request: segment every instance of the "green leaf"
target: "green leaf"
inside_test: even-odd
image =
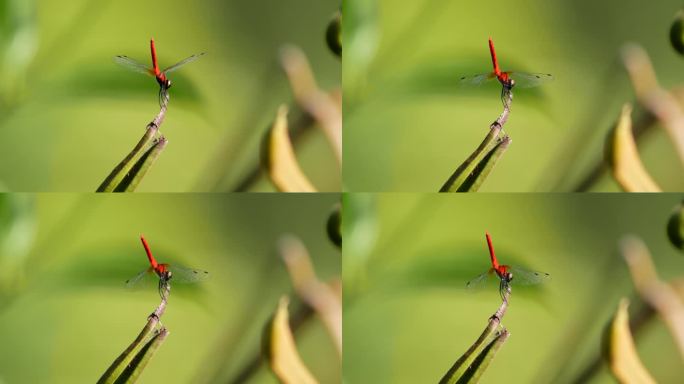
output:
[[[486,346],[483,342],[489,337],[494,330],[494,328],[490,326],[467,352],[462,356],[439,382],[441,384],[454,384],[477,383],[490,364],[496,354],[503,344],[508,338],[510,334],[505,328],[492,339]]]
[[[508,147],[511,141],[507,135],[492,146],[493,141],[497,138],[501,130],[501,125],[494,125],[489,131],[480,145],[475,150],[456,170],[439,190],[439,192],[460,192],[475,191],[479,188],[491,171],[496,162]]]
[[[462,377],[458,381],[458,383],[477,383],[486,370],[496,354],[503,344],[508,338],[510,334],[504,329],[501,333],[496,336],[483,350],[477,357],[474,362],[470,365]]]
[[[135,164],[135,162],[143,153],[144,148],[151,142],[158,131],[158,127],[155,125],[149,125],[142,137],[133,149],[112,171],[97,189],[96,192],[113,192]]]
[[[344,17],[342,21],[343,37],[343,45],[347,54],[343,56],[344,77],[345,99],[365,88],[367,75],[370,66],[374,59],[379,42],[378,11],[377,0],[345,0],[342,4]]]
[[[462,192],[474,192],[478,191],[483,182],[484,182],[493,169],[496,163],[506,150],[512,141],[509,136],[505,136],[502,140],[497,143],[484,157],[477,165],[457,191]]]
[[[97,384],[109,384],[118,383],[119,378],[123,376],[129,364],[133,364],[134,359],[138,357],[139,353],[142,353],[143,342],[152,332],[156,323],[149,321],[147,323],[135,340],[120,354],[105,372],[98,381]],[[151,338],[145,346],[149,349],[150,343],[160,334],[158,333]]]
[[[164,149],[168,142],[164,136],[162,136],[146,151],[134,165],[115,189],[114,192],[134,192],[140,182],[154,162],[156,161],[159,155]]]
[[[0,76],[0,92],[4,103],[11,105],[19,101],[26,87],[30,66],[33,62],[38,46],[37,9],[36,0],[12,0],[0,2],[0,18],[2,22],[0,26],[0,60],[2,60],[2,72]]]
[[[36,230],[36,224],[34,215],[34,200],[32,195],[16,194],[0,194],[0,303],[4,302],[3,295],[14,291],[23,279],[27,261]]]
[[[378,240],[380,232],[377,215],[378,208],[373,194],[344,194],[342,198],[344,210],[342,220],[342,231],[344,239],[344,259],[343,280],[345,284],[345,291],[344,300],[350,300],[356,294],[363,291],[367,284],[366,277],[367,269]]]
[[[136,355],[120,376],[116,379],[115,384],[135,383],[147,365],[149,361],[169,334],[168,330],[165,328],[161,328],[145,345]]]

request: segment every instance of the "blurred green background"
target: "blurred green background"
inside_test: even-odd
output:
[[[114,55],[126,55],[144,63],[150,62],[149,39],[155,38],[161,68],[166,67],[194,53],[207,52],[206,56],[172,74],[171,102],[162,130],[170,144],[140,186],[139,191],[202,191],[231,189],[257,165],[259,142],[281,103],[294,104],[290,88],[278,61],[279,50],[285,44],[294,44],[303,49],[322,88],[332,89],[340,86],[341,64],[325,44],[325,30],[333,14],[340,6],[339,0],[186,1],[181,0],[149,1],[76,0],[67,2],[24,0],[0,0],[0,153],[0,187],[14,191],[94,191],[116,164],[130,151],[158,110],[158,87],[154,79],[121,68],[112,61]],[[340,177],[335,159],[323,135],[316,131],[297,143],[298,156],[305,170],[320,190],[340,190]],[[253,190],[272,190],[271,185],[262,179]]]
[[[344,198],[344,340],[345,356],[343,370],[345,383],[418,383],[437,382],[476,339],[501,302],[496,285],[475,293],[465,290],[466,282],[487,270],[490,265],[484,231],[489,231],[500,262],[551,273],[551,279],[538,286],[513,286],[509,308],[502,323],[512,334],[484,374],[482,383],[569,383],[599,353],[601,332],[622,297],[634,298],[633,289],[625,263],[617,251],[618,240],[628,233],[642,238],[650,249],[661,277],[665,280],[683,276],[684,258],[668,241],[665,228],[673,208],[681,199],[681,195],[666,194],[658,195],[552,195],[486,194],[457,196],[393,194],[378,195],[356,194]],[[638,351],[644,363],[659,382],[668,383],[679,382],[684,375],[680,354],[662,322],[655,320],[644,327],[637,337]],[[614,383],[604,368],[593,382]]]
[[[635,42],[644,47],[650,56],[661,84],[668,88],[682,84],[683,59],[675,53],[669,42],[669,29],[682,2],[673,0],[650,2],[641,0],[571,1],[524,0],[515,2],[498,0],[484,2],[435,0],[416,0],[399,6],[392,0],[349,0],[345,2],[343,75],[344,103],[344,184],[349,191],[436,191],[484,138],[489,126],[501,113],[500,86],[497,82],[479,87],[461,88],[457,80],[462,76],[492,71],[487,39],[493,37],[502,69],[554,74],[555,80],[536,88],[515,90],[511,115],[504,129],[514,141],[483,186],[482,191],[571,191],[602,156],[604,137],[616,119],[623,103],[635,101],[633,91],[618,56],[621,48],[626,42]],[[645,165],[664,190],[684,190],[683,168],[664,130],[656,129],[639,144]],[[605,175],[591,190],[614,191],[619,187]],[[638,108],[634,112],[635,119],[644,112]]]
[[[308,248],[321,280],[339,277],[341,270],[340,254],[327,238],[325,227],[331,208],[340,199],[337,194],[297,195],[129,195],[125,196],[67,195],[5,195],[0,195],[0,383],[76,383],[95,382],[119,354],[133,341],[160,300],[153,277],[148,286],[134,290],[126,289],[124,282],[146,267],[147,260],[138,236],[144,233],[156,259],[210,271],[210,279],[198,284],[173,284],[169,304],[161,322],[170,330],[170,335],[142,374],[141,383],[227,383],[259,350],[262,327],[276,307],[279,297],[292,291],[287,272],[276,251],[276,242],[284,234],[297,235]],[[304,361],[322,382],[339,382],[341,367],[334,347],[322,325],[314,318],[298,332],[297,343]],[[249,383],[276,383],[269,371],[263,367]],[[299,301],[293,297],[292,312]]]

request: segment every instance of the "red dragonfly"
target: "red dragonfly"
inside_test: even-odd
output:
[[[535,87],[543,83],[553,79],[552,74],[515,72],[511,71],[501,71],[497,59],[492,39],[489,37],[489,47],[494,71],[487,73],[469,76],[460,77],[459,84],[466,85],[480,85],[490,80],[497,79],[502,85],[502,90],[501,95],[502,101],[506,105],[505,98],[515,85],[520,88],[528,88]]]
[[[142,234],[140,238],[145,250],[150,266],[132,278],[126,281],[126,286],[131,287],[135,285],[146,275],[150,275],[154,272],[159,278],[159,283],[158,287],[160,295],[163,299],[167,286],[171,280],[182,283],[191,283],[203,280],[208,277],[208,272],[203,270],[193,269],[175,265],[171,265],[164,263],[158,263],[152,254],[149,245]]]
[[[190,56],[182,60],[175,64],[168,67],[163,70],[160,70],[158,65],[156,51],[154,43],[154,39],[150,39],[150,46],[152,61],[152,68],[151,68],[128,57],[129,56],[119,55],[114,58],[115,62],[133,71],[149,75],[155,77],[160,87],[159,96],[160,105],[164,105],[167,100],[168,102],[168,90],[171,86],[171,80],[167,78],[167,74],[176,70],[188,63],[194,61],[205,54],[204,52]]]
[[[496,274],[500,281],[499,288],[502,299],[505,300],[504,292],[506,291],[511,283],[522,285],[531,285],[541,283],[550,277],[549,273],[531,271],[518,267],[500,264],[496,257],[490,235],[486,232],[486,238],[489,250],[491,264],[491,268],[486,272],[480,275],[472,280],[467,282],[466,288],[475,288],[485,282],[487,278]]]

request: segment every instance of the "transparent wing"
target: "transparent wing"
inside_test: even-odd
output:
[[[508,76],[515,80],[515,88],[528,88],[535,87],[539,85],[553,80],[553,76],[550,74],[534,73],[514,72],[510,72]]]
[[[490,279],[493,275],[493,271],[491,270],[484,273],[474,278],[466,283],[466,289],[471,290],[476,290],[483,289],[491,279]]]
[[[125,283],[127,288],[132,288],[136,286],[141,280],[144,277],[152,273],[152,268],[148,268],[142,271],[132,278],[128,279]]]
[[[173,65],[170,66],[163,70],[162,72],[166,74],[174,71],[186,64],[196,60],[207,53],[203,52],[202,53],[196,54],[186,58]]]
[[[197,269],[193,269],[180,266],[172,265],[174,266],[168,266],[168,270],[172,272],[171,282],[186,283],[192,283],[204,280],[210,275],[207,271]]]
[[[550,278],[549,273],[528,270],[520,267],[513,266],[509,267],[509,271],[513,274],[513,278],[511,283],[515,285],[531,285],[538,284],[542,283]]]
[[[128,69],[136,72],[145,74],[153,76],[153,73],[150,68],[149,68],[143,64],[136,61],[124,55],[114,56],[114,62]]]
[[[493,72],[482,74],[461,77],[458,82],[459,86],[478,86],[482,84],[491,80],[496,79],[496,77]]]

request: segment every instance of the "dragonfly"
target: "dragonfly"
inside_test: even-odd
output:
[[[543,272],[531,271],[520,267],[505,265],[499,263],[496,257],[490,235],[486,231],[486,238],[489,251],[491,266],[488,271],[467,282],[466,288],[475,288],[487,281],[491,277],[495,275],[499,280],[499,290],[502,300],[506,301],[506,297],[504,294],[509,288],[511,283],[522,285],[532,285],[541,283],[550,278],[550,274]]]
[[[497,58],[492,38],[490,36],[489,41],[489,47],[493,68],[492,72],[468,76],[460,77],[459,84],[464,85],[480,85],[496,78],[502,86],[501,97],[502,102],[506,105],[506,97],[510,93],[514,86],[521,88],[528,88],[535,87],[546,82],[553,80],[552,74],[536,73],[530,73],[511,71],[501,71]]]
[[[160,87],[159,98],[160,106],[165,105],[168,100],[168,90],[171,86],[171,80],[166,76],[170,73],[177,70],[181,67],[196,60],[205,54],[205,52],[192,55],[162,70],[159,69],[154,41],[154,39],[150,39],[150,46],[152,62],[152,66],[151,68],[125,55],[119,55],[115,56],[114,61],[118,64],[133,71],[151,76],[155,78]]]
[[[145,238],[141,234],[140,238],[146,253],[150,266],[125,282],[127,287],[133,287],[145,277],[154,273],[158,276],[159,280],[158,288],[160,296],[164,299],[167,288],[171,280],[181,283],[194,283],[206,279],[210,274],[206,271],[197,269],[193,269],[177,265],[172,265],[164,263],[158,263],[154,257]]]

